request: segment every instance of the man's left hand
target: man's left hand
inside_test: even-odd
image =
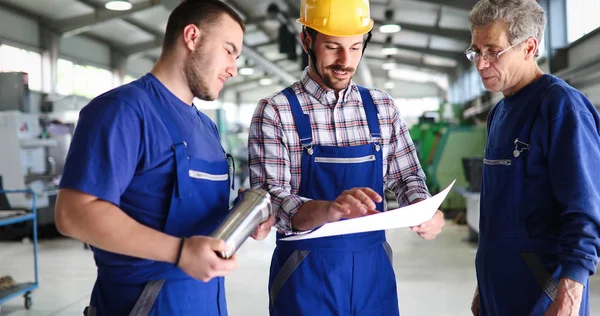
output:
[[[444,215],[439,209],[430,220],[421,224],[422,225],[410,227],[415,232],[417,232],[420,237],[426,240],[431,240],[437,237],[441,233],[442,229],[445,223]]]
[[[268,219],[264,222],[259,225],[254,231],[251,236],[256,240],[260,240],[265,239],[268,235],[271,229],[271,228],[275,223],[275,217],[271,214]]]
[[[559,283],[556,298],[544,315],[545,316],[578,316],[582,299],[583,285],[580,283],[570,279],[562,278]]]

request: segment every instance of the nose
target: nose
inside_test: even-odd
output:
[[[478,56],[478,57],[475,62],[476,66],[477,69],[481,71],[489,67],[489,63],[481,56]]]
[[[234,58],[234,60],[231,64],[230,62],[228,69],[227,67],[227,72],[231,78],[236,77],[238,74],[238,70],[236,60]]]
[[[339,65],[347,65],[349,58],[350,53],[349,49],[340,49],[337,57]]]

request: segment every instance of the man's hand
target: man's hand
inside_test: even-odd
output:
[[[445,224],[445,220],[443,214],[439,209],[430,220],[421,224],[422,225],[411,227],[411,230],[418,233],[419,236],[426,240],[431,240],[437,237],[441,232],[442,228]]]
[[[544,315],[545,316],[578,316],[582,298],[582,294],[584,286],[579,282],[566,278],[562,278],[559,283],[556,298]]]
[[[370,188],[354,188],[345,191],[337,197],[334,201],[330,203],[327,209],[327,222],[334,222],[339,220],[342,218],[354,218],[364,216],[364,215],[377,213],[375,201],[378,203],[382,201],[382,197]]]
[[[226,251],[226,244],[224,241],[204,236],[196,236],[186,239],[185,241],[180,260],[179,267],[190,276],[203,282],[207,282],[216,277],[228,275],[237,268],[237,258],[235,255],[228,259],[223,259],[217,256],[216,251]]]
[[[254,231],[251,236],[256,240],[261,240],[265,239],[268,235],[271,229],[271,228],[275,223],[275,217],[271,214],[268,219],[264,222],[259,225]]]

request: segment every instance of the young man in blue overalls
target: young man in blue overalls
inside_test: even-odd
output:
[[[351,79],[362,57],[366,43],[364,37],[373,27],[367,0],[332,0],[302,1],[299,22],[304,25],[301,37],[305,51],[310,55],[309,64],[299,81],[272,97],[261,100],[254,114],[249,134],[249,164],[252,187],[261,187],[271,192],[278,231],[278,242],[272,260],[269,287],[270,315],[399,315],[399,310],[391,250],[382,231],[346,235],[290,242],[279,238],[311,230],[326,223],[386,210],[383,188],[391,189],[402,206],[430,197],[416,153],[405,124],[390,96],[383,91],[358,87]],[[443,215],[439,210],[431,220],[413,229],[426,239],[433,239],[439,234],[444,223]]]
[[[231,176],[227,156],[221,145],[216,125],[192,104],[192,99],[215,100],[227,79],[237,75],[236,60],[241,51],[244,26],[240,17],[224,3],[216,0],[185,0],[170,14],[161,57],[151,72],[131,83],[117,88],[94,99],[81,112],[65,165],[56,207],[56,224],[61,233],[91,244],[98,269],[98,275],[86,314],[90,316],[144,315],[213,316],[227,314],[223,276],[227,275],[237,267],[237,259],[223,260],[215,252],[224,250],[224,242],[208,237],[228,213]],[[263,239],[269,231],[271,220],[263,229],[257,228],[253,237]]]

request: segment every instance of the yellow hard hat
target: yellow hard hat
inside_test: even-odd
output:
[[[314,29],[320,33],[332,36],[352,36],[366,34],[373,28],[374,22],[370,17],[369,0],[301,0],[300,18],[296,21],[307,27]]]

